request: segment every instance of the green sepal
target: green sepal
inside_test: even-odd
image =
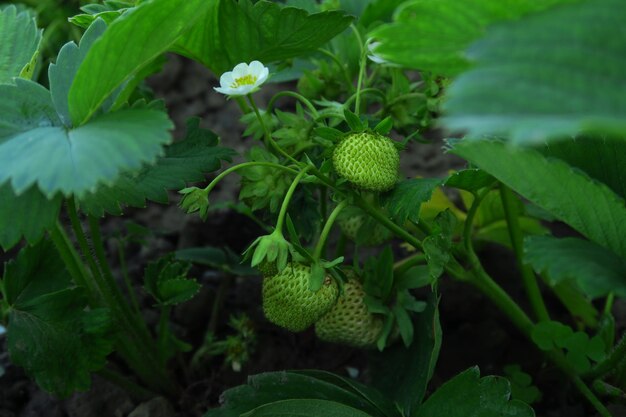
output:
[[[358,116],[349,110],[345,108],[343,115],[345,120],[352,132],[358,133],[359,132],[363,132],[366,128],[366,127]]]

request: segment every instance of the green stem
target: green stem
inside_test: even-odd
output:
[[[320,259],[326,243],[327,238],[337,217],[343,209],[347,206],[348,202],[347,200],[344,200],[336,206],[331,213],[328,218],[320,234],[319,239],[315,248],[313,256],[314,260],[318,260]]]
[[[391,107],[397,103],[403,101],[415,98],[426,98],[426,94],[415,92],[411,92],[413,93],[408,93],[398,96],[391,100],[387,103],[387,107]]]
[[[88,219],[93,245],[98,262],[104,273],[104,277],[110,282],[114,282],[114,280],[111,269],[104,252],[104,248],[101,231],[98,219],[90,215]],[[125,280],[128,289],[129,297],[131,300],[133,308],[133,314],[137,317],[141,317],[141,313],[138,302],[129,280]],[[118,287],[114,284],[116,291]],[[125,300],[124,303],[126,305]]]
[[[612,291],[607,296],[606,298],[604,307],[603,311],[605,315],[610,315],[611,313],[614,301],[615,295]]]
[[[296,99],[303,103],[309,110],[314,118],[315,119],[319,118],[319,114],[316,109],[310,101],[303,96],[295,92],[289,91],[281,91],[273,96],[270,100],[267,106],[267,112],[270,113],[272,112],[275,102],[278,98],[288,96]]]
[[[67,212],[80,248],[92,272],[94,283],[102,295],[105,304],[112,312],[117,321],[123,326],[125,338],[120,335],[121,351],[127,362],[138,374],[147,385],[165,393],[172,393],[176,391],[175,383],[173,384],[164,368],[158,366],[158,354],[144,322],[135,318],[120,293],[112,277],[102,273],[92,252],[80,222],[73,199],[69,199],[67,206]]]
[[[408,270],[414,266],[424,264],[427,260],[426,255],[422,253],[418,253],[413,255],[396,262],[394,265],[394,274],[400,275]]]
[[[234,96],[234,97],[240,108],[243,113],[246,114],[250,112],[251,110],[250,108],[243,97],[241,96]]]
[[[98,266],[93,253],[90,248],[79,219],[73,198],[71,198],[66,203],[66,208],[75,236],[84,259],[87,263],[92,275],[97,282],[102,280],[102,274]],[[102,292],[106,299],[108,295],[106,292]],[[111,299],[107,300],[107,304],[110,304]]]
[[[257,161],[250,161],[252,162],[247,162],[236,165],[225,170],[215,177],[204,189],[208,195],[213,188],[225,177],[231,173],[244,168],[252,166],[264,166],[271,167],[275,169],[283,170],[289,172],[293,174],[298,174],[298,171],[288,167],[278,164],[269,162]]]
[[[579,391],[594,407],[602,417],[612,417],[612,414],[610,412],[601,402],[596,396],[586,385],[578,376],[571,376],[572,380]]]
[[[255,102],[250,94],[247,97],[264,132],[264,137],[265,145],[268,149],[271,147],[275,149],[278,153],[294,163],[299,164],[299,162],[289,154],[282,149],[273,139],[270,132],[265,123]]]
[[[304,176],[311,167],[305,167],[296,177],[291,184],[286,194],[281,207],[276,225],[275,232],[273,233],[281,234],[285,219],[291,199],[299,183]]]
[[[367,64],[367,59],[366,48],[365,48],[360,34],[354,25],[351,26],[358,40],[361,52],[359,72],[358,76],[356,93],[355,108],[355,114],[358,116],[360,113],[360,106],[361,90],[364,76]]]
[[[478,194],[474,194],[474,199],[468,211],[464,226],[463,235],[463,241],[465,249],[468,253],[473,251],[473,223],[479,207],[482,201],[490,190],[488,188],[487,190],[483,190],[483,192]]]
[[[86,269],[79,255],[72,244],[65,230],[58,221],[50,233],[51,238],[70,274],[77,285],[86,289],[91,306],[102,305],[101,295],[97,288],[89,278],[89,273]]]
[[[516,198],[510,188],[503,184],[500,184],[500,194],[506,218],[509,234],[519,268],[521,272],[525,289],[535,316],[540,321],[550,321],[549,314],[544,302],[536,277],[532,268],[528,265],[524,263],[523,246],[523,234],[519,222],[519,211],[516,205]]]
[[[384,104],[386,100],[386,98],[383,92],[380,90],[376,88],[365,88],[360,91],[360,95],[364,95],[369,94],[375,95],[381,98],[384,106]],[[345,101],[344,106],[344,108],[348,108],[351,104],[352,102],[356,100],[357,96],[357,93],[356,93],[352,95]]]
[[[118,239],[118,243],[117,247],[118,251],[118,257],[120,265],[120,269],[122,274],[123,280],[132,303],[134,310],[140,312],[140,307],[131,282],[126,262],[125,255],[125,244],[123,239]]]

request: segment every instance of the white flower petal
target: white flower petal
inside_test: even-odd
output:
[[[248,64],[244,63],[239,63],[241,64],[236,65],[233,70],[232,72],[233,76],[235,79],[239,78],[248,74],[249,70]]]
[[[225,72],[220,78],[220,86],[224,88],[228,88],[229,87],[233,84],[234,80],[233,73],[231,72]]]
[[[230,88],[214,87],[214,90],[218,92],[223,94],[228,95],[230,94],[231,90]]]
[[[267,67],[263,67],[263,68],[258,76],[257,82],[254,84],[258,86],[264,83],[267,79],[269,75],[269,70]]]
[[[265,68],[261,62],[254,60],[256,61],[252,61],[249,65],[249,73],[253,75],[257,75],[258,76],[262,71]]]

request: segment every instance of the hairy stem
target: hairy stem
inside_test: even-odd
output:
[[[336,206],[331,213],[326,221],[314,251],[313,257],[316,261],[320,259],[326,243],[327,238],[337,217],[340,213],[346,206],[348,204],[347,200],[344,200]]]
[[[315,120],[320,116],[316,109],[310,101],[302,95],[295,92],[289,91],[281,91],[274,95],[270,100],[267,107],[266,111],[271,113],[274,107],[275,102],[282,97],[291,97],[296,99],[303,103],[311,113],[311,114]]]
[[[288,190],[285,196],[281,207],[276,225],[275,232],[282,234],[282,230],[284,222],[288,209],[291,199],[296,190],[299,183],[309,169],[309,167],[305,167],[296,177],[293,181]]]
[[[500,194],[505,214],[510,238],[521,274],[527,295],[536,318],[541,321],[549,321],[550,319],[548,311],[546,307],[535,275],[533,269],[523,261],[523,234],[520,227],[519,218],[519,211],[516,205],[516,199],[510,188],[503,184],[500,184]]]

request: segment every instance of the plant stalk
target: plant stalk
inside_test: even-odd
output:
[[[517,261],[518,267],[521,272],[524,286],[533,311],[536,317],[540,321],[549,321],[550,319],[548,311],[546,307],[535,275],[532,267],[524,263],[523,246],[523,235],[519,221],[519,211],[516,205],[516,198],[510,188],[503,184],[500,184],[500,194],[504,210],[510,238]]]

